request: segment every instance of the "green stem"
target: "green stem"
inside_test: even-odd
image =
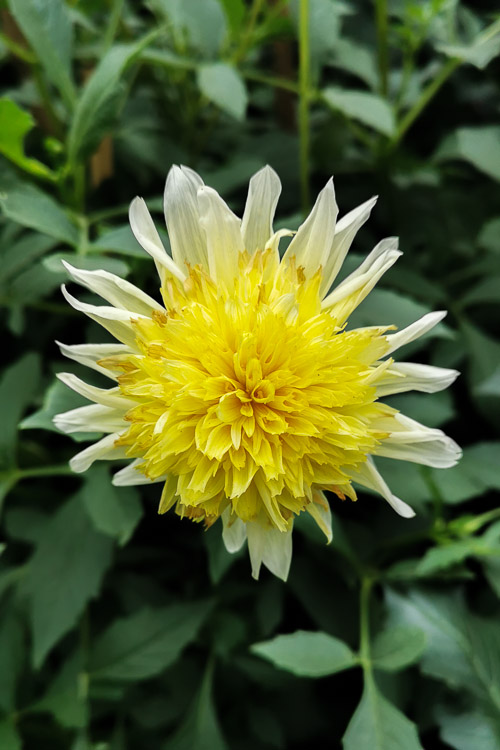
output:
[[[53,134],[59,139],[63,139],[63,129],[52,103],[52,98],[39,67],[35,64],[32,70],[35,83],[38,91]]]
[[[364,673],[365,681],[370,681],[373,679],[371,658],[370,637],[370,596],[374,581],[372,577],[366,576],[362,578],[360,594],[360,644],[359,649],[361,665]]]
[[[51,476],[57,476],[72,475],[73,473],[68,464],[63,464],[61,465],[55,465],[21,469],[16,470],[15,474],[18,480],[29,478],[33,478]]]
[[[256,23],[259,16],[264,5],[265,0],[253,0],[248,22],[245,31],[242,36],[240,44],[233,56],[233,62],[236,64],[242,60],[245,56],[252,43],[252,38]]]
[[[375,0],[375,8],[378,54],[378,62],[380,83],[379,86],[381,95],[386,97],[388,92],[388,70],[389,66],[388,57],[388,11],[387,0]]]
[[[299,111],[298,116],[299,124],[300,158],[301,198],[303,214],[306,214],[309,208],[309,160],[310,140],[309,117],[310,91],[310,50],[309,27],[309,0],[300,0],[299,17]]]
[[[442,531],[444,523],[443,518],[443,507],[444,503],[442,495],[437,484],[432,476],[430,468],[422,465],[421,472],[433,500],[434,522],[434,526],[433,531],[438,533]]]
[[[108,23],[102,45],[102,57],[109,50],[116,36],[124,4],[124,0],[113,0],[112,5],[111,12],[109,16]]]
[[[300,87],[293,81],[288,80],[284,78],[265,75],[255,71],[249,70],[241,70],[240,72],[243,77],[249,80],[268,85],[272,87],[279,88],[298,94],[300,93]]]
[[[424,90],[415,104],[402,119],[391,143],[392,147],[396,146],[401,140],[407,131],[447,80],[460,65],[462,61],[458,58],[450,58],[441,68],[439,72]]]

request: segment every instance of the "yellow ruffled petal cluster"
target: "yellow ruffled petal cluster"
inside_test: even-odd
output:
[[[228,506],[244,522],[264,516],[279,530],[287,529],[290,518],[314,501],[313,489],[331,489],[339,495],[355,498],[348,467],[359,467],[384,435],[373,423],[393,410],[375,401],[374,382],[386,366],[374,365],[388,345],[382,329],[345,331],[328,312],[322,311],[319,292],[320,270],[308,281],[293,261],[281,269],[277,255],[270,249],[240,256],[238,274],[229,287],[215,283],[200,266],[191,268],[185,282],[171,278],[161,290],[166,312],[133,321],[140,355],[100,362],[105,367],[123,373],[117,378],[122,394],[138,403],[124,417],[131,425],[116,443],[131,457],[142,459],[138,469],[153,480],[168,474],[161,500],[162,513],[175,504],[178,514],[212,524]]]

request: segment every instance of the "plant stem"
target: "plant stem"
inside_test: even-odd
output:
[[[124,4],[124,0],[113,0],[106,30],[103,40],[102,49],[102,57],[106,53],[111,46],[116,36]]]
[[[435,95],[446,81],[459,66],[462,61],[458,58],[451,58],[442,66],[440,71],[424,90],[418,100],[402,119],[391,143],[392,147],[396,146],[413,123],[419,116]]]
[[[379,86],[381,95],[386,97],[388,92],[388,68],[389,64],[388,59],[388,13],[387,0],[375,0],[375,8],[378,54],[378,62],[380,82]]]
[[[373,680],[372,671],[370,641],[370,596],[374,581],[371,577],[365,575],[361,581],[360,600],[360,648],[359,646],[360,659],[364,674],[365,681]]]
[[[249,19],[242,37],[240,44],[233,57],[233,62],[236,64],[242,60],[245,56],[252,43],[252,37],[258,17],[263,7],[265,0],[253,0],[253,1],[250,11]]]
[[[310,51],[309,28],[309,0],[300,0],[299,13],[299,118],[300,160],[301,200],[303,213],[306,214],[309,208],[309,159],[310,141],[309,118],[310,90]]]

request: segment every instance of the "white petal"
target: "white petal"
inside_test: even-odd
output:
[[[81,302],[74,297],[67,291],[63,284],[61,289],[64,296],[71,306],[77,310],[84,313],[111,333],[117,339],[123,343],[135,349],[135,343],[136,335],[131,323],[132,318],[137,319],[144,318],[145,316],[130,313],[130,312],[112,307],[102,306],[97,306]]]
[[[385,354],[390,354],[402,346],[415,340],[424,335],[437,325],[446,315],[447,311],[436,311],[425,315],[421,318],[400,331],[386,336],[389,346]]]
[[[391,364],[380,381],[376,382],[377,394],[378,398],[388,395],[414,390],[427,393],[433,393],[443,390],[453,383],[460,373],[456,370],[409,362],[399,362]]]
[[[402,414],[395,414],[393,418],[383,420],[383,424],[376,423],[378,428],[389,431],[389,436],[383,440],[373,453],[377,455],[400,460],[405,460],[437,468],[447,468],[456,465],[461,456],[461,449],[456,443],[439,429],[429,428]]]
[[[112,379],[116,380],[115,375],[109,370],[97,364],[100,360],[108,358],[133,353],[128,347],[122,344],[91,344],[69,345],[56,341],[63,355]]]
[[[57,373],[58,379],[70,388],[81,395],[90,400],[101,405],[119,409],[124,413],[134,406],[134,402],[122,395],[119,388],[103,389],[88,384],[72,373]]]
[[[228,552],[232,554],[237,552],[240,550],[247,538],[246,531],[246,525],[237,515],[231,515],[231,508],[228,506],[222,514],[223,529],[222,536],[224,544]]]
[[[348,251],[357,232],[360,228],[367,220],[373,207],[377,201],[377,197],[373,197],[347,214],[338,221],[335,230],[335,235],[332,250],[324,268],[323,279],[320,290],[323,295],[327,293],[341,268]]]
[[[129,219],[132,231],[138,242],[154,259],[162,284],[164,280],[166,270],[182,281],[186,278],[185,272],[167,253],[160,238],[144,200],[137,196],[132,202],[129,209]]]
[[[396,261],[402,254],[398,249],[398,239],[393,237],[382,240],[367,257],[364,262],[325,298],[322,303],[322,308],[329,308],[331,313],[339,323],[344,322],[352,312],[365,298],[373,288],[381,277]]]
[[[307,277],[312,276],[321,265],[324,269],[334,246],[335,225],[338,212],[332,178],[319,194],[313,209],[305,221],[299,228],[296,235],[291,242],[283,258],[283,263],[295,255],[297,266],[303,267]]]
[[[153,480],[149,478],[136,468],[142,463],[142,459],[137,459],[114,474],[112,481],[113,486],[127,486],[144,485],[162,482],[165,482],[165,477],[160,477]]]
[[[258,249],[264,249],[273,232],[273,221],[276,208],[281,191],[281,183],[277,174],[271,167],[265,166],[250,179],[248,195],[241,225],[241,231],[245,248],[249,253],[253,253]]]
[[[307,504],[305,509],[315,521],[318,526],[327,538],[327,543],[330,544],[333,538],[332,531],[332,516],[330,506],[326,497],[322,491],[315,490],[313,494],[313,502]]]
[[[112,460],[120,458],[125,458],[126,454],[124,448],[115,448],[115,441],[119,438],[121,433],[117,432],[106,436],[77,454],[70,460],[70,466],[73,471],[77,473],[81,473],[85,471],[97,460]]]
[[[123,414],[123,410],[116,410],[100,404],[93,404],[74,409],[54,416],[53,422],[56,427],[63,432],[69,434],[80,432],[96,432],[113,433],[123,429],[124,425]]]
[[[411,507],[393,494],[376,468],[370,457],[364,464],[361,464],[357,471],[350,471],[353,480],[359,484],[377,492],[385,499],[398,514],[406,518],[414,517],[415,513]]]
[[[164,310],[164,308],[151,297],[146,294],[129,282],[115,275],[102,270],[88,271],[76,268],[63,260],[63,265],[75,281],[85,286],[109,302],[115,307],[144,315],[151,315],[152,310]]]
[[[241,233],[241,222],[229,208],[216,191],[208,187],[203,187],[198,190],[198,202],[200,214],[200,221],[206,235],[209,271],[212,278],[218,281],[224,281],[230,289],[237,272],[239,255],[244,249]]]
[[[164,207],[165,217],[173,258],[180,268],[185,269],[186,262],[192,265],[200,265],[208,271],[208,260],[205,235],[200,224],[197,191],[204,183],[197,173],[186,167],[173,166],[170,170],[167,177],[164,195]]]
[[[284,581],[287,581],[292,555],[292,529],[283,532],[271,526],[262,526],[258,521],[246,523],[247,531],[248,545],[252,569],[252,575],[255,580],[259,578],[261,564],[265,565],[273,574]]]

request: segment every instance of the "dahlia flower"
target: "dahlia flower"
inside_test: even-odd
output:
[[[308,512],[330,541],[331,513],[325,490],[341,499],[357,500],[353,483],[377,491],[400,515],[410,518],[414,510],[393,494],[376,468],[373,457],[382,456],[437,467],[453,466],[461,454],[457,445],[440,430],[426,427],[380,401],[380,397],[412,390],[431,393],[448,387],[458,374],[455,370],[392,360],[392,352],[426,333],[444,317],[444,312],[431,312],[401,331],[383,325],[349,330],[348,317],[400,255],[396,238],[383,239],[349,277],[332,287],[358,228],[367,220],[376,199],[369,200],[337,221],[338,212],[332,179],[320,193],[311,212],[297,232],[273,231],[273,219],[282,184],[273,169],[265,167],[251,178],[243,219],[239,219],[219,196],[190,168],[173,166],[166,181],[164,208],[171,255],[164,247],[143,199],[136,197],[130,207],[130,224],[136,239],[154,260],[161,284],[161,302],[110,272],[81,270],[65,264],[72,278],[110,303],[107,307],[80,302],[62,286],[66,301],[108,330],[119,343],[60,345],[63,354],[113,380],[111,389],[96,387],[67,372],[58,375],[65,384],[95,403],[55,416],[55,425],[65,433],[99,431],[105,436],[73,457],[70,464],[75,472],[84,472],[96,460],[123,458],[134,459],[114,475],[115,486],[161,483],[160,514],[174,507],[177,514],[209,525],[222,518],[224,545],[233,553],[247,541],[254,578],[263,564],[278,577],[287,579],[292,553],[292,529],[295,515]],[[278,245],[285,235],[293,237],[281,259]]]

